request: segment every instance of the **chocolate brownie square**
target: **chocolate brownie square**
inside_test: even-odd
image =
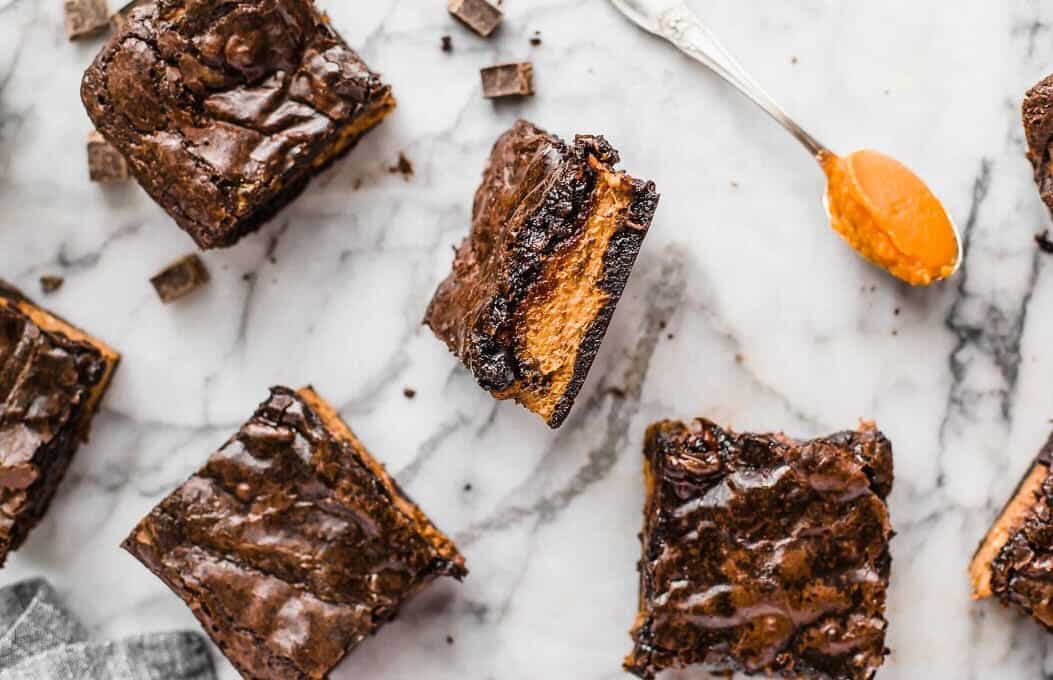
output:
[[[120,358],[113,349],[31,302],[13,287],[0,280],[0,567],[11,551],[17,550],[46,512],[81,442],[87,440],[92,420]]]
[[[579,136],[570,145],[527,122],[520,121],[497,141],[475,198],[471,233],[455,254],[452,274],[440,285],[426,313],[425,322],[496,399],[514,399],[543,418],[553,428],[559,427],[567,416],[593,362],[629,276],[659,200],[654,185],[613,169],[620,157],[602,136]]]
[[[1015,605],[1053,633],[1053,474],[1050,469],[1053,458],[1053,437],[1050,437],[975,553],[970,570],[974,599],[982,599],[995,596],[1006,606]]]
[[[394,617],[402,603],[440,576],[465,577],[464,560],[453,545],[403,492],[327,403],[308,387],[295,392],[278,386],[237,434],[212,455],[203,468],[152,510],[122,545],[182,597],[221,650],[246,678],[293,680],[323,678],[364,639]]]
[[[82,99],[97,130],[127,158],[130,170],[147,191],[203,249],[230,246],[266,221],[303,190],[311,177],[348,150],[396,106],[390,90],[344,42],[310,0],[157,0],[132,6],[123,16],[121,31],[110,40],[87,71],[82,84]]]
[[[871,426],[810,441],[796,441],[781,435],[736,434],[702,419],[691,423],[663,422],[650,426],[644,443],[646,499],[640,566],[640,608],[632,633],[636,648],[624,663],[627,670],[643,678],[653,678],[659,671],[698,664],[716,670],[794,677],[852,679],[871,678],[884,661],[886,624],[884,613],[890,566],[889,540],[893,536],[886,501],[894,481],[891,443]]]

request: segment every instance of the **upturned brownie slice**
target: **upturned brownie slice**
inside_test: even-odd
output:
[[[222,651],[246,678],[293,680],[323,678],[364,639],[394,617],[401,604],[439,576],[465,577],[464,561],[451,541],[410,501],[335,412],[309,387],[295,392],[278,386],[247,423],[191,478],[153,509],[122,545],[182,597]]]
[[[1050,470],[1053,459],[1053,436],[1047,442],[975,553],[970,570],[974,599],[981,599],[997,596],[1004,605],[1016,605],[1053,633],[1053,475]]]
[[[496,399],[514,399],[542,417],[552,428],[559,427],[567,416],[593,362],[629,276],[659,200],[654,185],[614,170],[619,154],[600,136],[579,136],[570,145],[527,122],[520,121],[497,141],[474,201],[472,230],[455,255],[452,274],[440,285],[426,313],[425,322]]]
[[[1053,211],[1053,74],[1038,83],[1026,93],[1023,105],[1023,120],[1028,147],[1027,155],[1034,169],[1034,175],[1042,200]]]
[[[646,502],[640,566],[640,609],[631,634],[636,646],[625,662],[626,670],[647,679],[663,670],[699,664],[711,669],[789,677],[851,679],[871,678],[884,661],[886,624],[884,613],[890,566],[889,542],[892,535],[886,501],[894,480],[890,441],[871,426],[810,441],[796,441],[781,435],[735,434],[702,419],[691,423],[661,422],[649,427],[645,443]]]
[[[88,438],[92,419],[121,357],[103,343],[32,303],[14,288],[0,280],[0,566],[9,554],[20,547],[31,530],[43,517],[80,443]]]
[[[121,28],[85,73],[81,97],[99,132],[127,158],[131,172],[149,193],[202,248],[228,247],[263,223],[302,191],[312,176],[349,149],[396,106],[390,90],[344,42],[310,0],[158,0],[138,4],[122,16]]]

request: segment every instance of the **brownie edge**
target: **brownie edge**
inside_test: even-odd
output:
[[[886,502],[893,480],[891,443],[871,425],[815,440],[797,441],[780,434],[737,434],[703,419],[687,423],[667,421],[650,426],[644,444],[645,503],[638,613],[631,632],[635,647],[625,661],[625,670],[648,680],[665,670],[694,666],[753,675],[861,680],[872,678],[886,657],[884,611],[891,564],[889,541],[893,535]]]

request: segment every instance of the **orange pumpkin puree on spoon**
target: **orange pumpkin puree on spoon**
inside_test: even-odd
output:
[[[870,261],[911,285],[926,285],[954,274],[959,258],[959,243],[954,225],[940,202],[927,186],[908,168],[894,159],[875,151],[863,150],[841,157],[829,152],[820,153],[819,160],[828,178],[827,203],[832,226],[854,249]]]

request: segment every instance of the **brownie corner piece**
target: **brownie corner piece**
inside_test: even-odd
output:
[[[399,488],[331,407],[309,387],[298,391],[276,386],[249,421],[208,460],[204,467],[155,507],[121,544],[184,600],[225,655],[244,676],[263,680],[323,678],[367,636],[392,619],[405,601],[441,575],[462,579],[467,573],[463,558],[454,545]]]
[[[1053,212],[1053,75],[1049,75],[1026,92],[1022,107],[1023,122],[1027,144],[1027,156],[1033,167],[1035,179],[1041,198]]]
[[[81,442],[87,440],[92,421],[120,359],[119,354],[109,346],[35,304],[13,287],[0,280],[0,566],[11,552],[18,549],[46,512]]]
[[[222,0],[158,0],[133,4],[121,13],[120,28],[85,72],[80,97],[98,132],[126,158],[129,171],[201,249],[230,246],[268,220],[303,190],[313,176],[350,149],[396,106],[391,90],[340,37],[311,0],[261,0],[233,3]]]
[[[1050,465],[1053,460],[1053,436],[1051,436],[1024,476],[974,554],[970,567],[970,575],[974,600],[995,597],[1004,605],[1016,607],[1033,618],[1049,631],[1053,633],[1053,472]]]
[[[627,282],[659,201],[655,185],[614,169],[620,157],[602,136],[579,136],[569,144],[527,122],[521,121],[497,140],[475,198],[470,234],[456,252],[451,275],[440,284],[426,312],[425,322],[473,374],[481,386],[498,399],[514,399],[557,429],[565,420],[590,369]]]
[[[715,670],[785,677],[863,679],[872,678],[886,657],[884,611],[891,564],[889,545],[892,533],[886,501],[893,482],[892,448],[888,440],[872,426],[809,441],[796,441],[781,435],[736,434],[702,419],[689,423],[666,421],[650,426],[644,444],[645,502],[638,614],[632,630],[634,649],[624,662],[626,670],[648,680],[664,670],[699,665]]]

